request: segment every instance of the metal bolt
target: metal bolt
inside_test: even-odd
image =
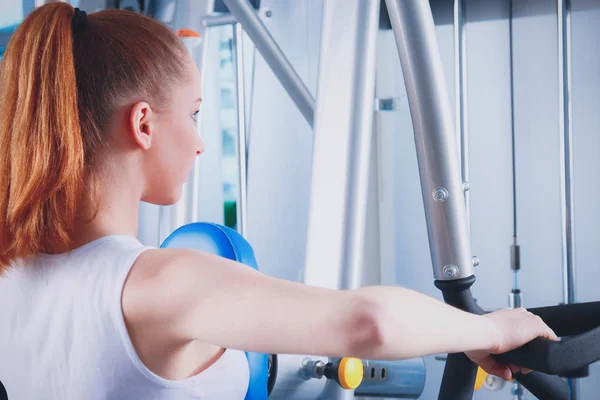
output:
[[[272,12],[271,10],[267,10],[265,13],[265,15],[267,18],[271,18],[272,16]]]
[[[505,385],[506,381],[502,379],[492,375],[488,375],[485,380],[485,381],[484,385],[486,389],[492,392],[496,392],[502,390]]]
[[[463,190],[466,192],[470,190],[470,186],[469,182],[465,182],[467,181],[463,182]]]
[[[441,187],[435,190],[434,189],[433,196],[435,201],[440,202],[445,202],[449,196],[447,189]]]
[[[302,375],[303,379],[307,380],[313,378],[321,379],[324,375],[325,363],[321,360],[314,360],[310,358],[304,358],[301,364],[302,366]]]
[[[454,278],[458,275],[459,271],[459,268],[455,265],[449,264],[451,265],[446,265],[443,269],[443,273],[446,278]]]
[[[477,256],[473,256],[472,258],[473,266],[475,267],[479,266],[480,262],[480,260]]]

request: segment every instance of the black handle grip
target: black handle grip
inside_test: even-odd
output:
[[[577,336],[572,336],[560,342],[537,339],[521,348],[495,357],[501,362],[516,365],[538,371],[516,377],[525,387],[542,400],[570,400],[570,391],[567,383],[557,376],[549,375],[562,375],[600,360],[600,302],[575,305],[548,307],[535,310],[558,335],[563,336],[575,335],[584,332]],[[447,363],[439,399],[466,399],[472,389],[475,368],[465,355],[453,357],[448,360],[456,359],[453,363],[457,369],[453,371]],[[444,281],[436,280],[435,285],[442,291],[445,302],[455,307],[477,315],[485,314],[473,298],[470,288],[475,281],[475,275],[457,280]]]
[[[500,362],[513,364],[530,369],[552,375],[562,375],[600,360],[600,327],[582,334],[567,338],[560,342],[556,342],[544,339],[537,339],[518,349],[499,355],[495,356]]]
[[[570,400],[570,389],[568,385],[564,380],[557,376],[553,376],[537,372],[532,372],[526,375],[518,374],[515,375],[515,379],[519,382],[537,398],[543,400]]]
[[[473,400],[474,384],[477,371],[477,366],[463,353],[449,354],[446,363],[440,390],[438,400]],[[515,378],[537,398],[543,400],[570,400],[570,390],[568,385],[564,380],[557,376],[552,376],[537,372],[532,372],[526,375],[516,374]]]
[[[438,400],[473,400],[474,385],[478,367],[463,353],[456,353],[454,354],[449,354],[445,366],[440,390]]]

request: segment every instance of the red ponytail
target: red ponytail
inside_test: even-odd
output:
[[[105,128],[117,107],[124,101],[136,96],[163,101],[167,100],[165,89],[169,83],[183,76],[182,56],[184,49],[175,34],[157,22],[137,14],[123,11],[105,11],[89,15],[87,27],[74,35],[71,26],[74,9],[68,4],[59,2],[42,6],[31,13],[16,30],[7,47],[0,70],[0,196],[0,275],[17,259],[42,252],[56,253],[66,251],[71,241],[78,210],[96,154],[106,140]]]

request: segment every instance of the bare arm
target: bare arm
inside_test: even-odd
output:
[[[149,329],[166,329],[175,340],[195,339],[227,348],[266,353],[312,354],[326,356],[352,356],[374,359],[402,359],[436,353],[481,350],[492,351],[502,340],[497,324],[488,318],[465,313],[441,302],[408,289],[397,287],[372,287],[343,291],[323,289],[269,277],[240,264],[210,254],[187,250],[174,249],[170,250],[153,250],[143,253],[132,269],[123,293],[123,308],[128,320],[137,325],[146,324]]]

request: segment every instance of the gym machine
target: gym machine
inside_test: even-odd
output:
[[[430,6],[427,0],[410,0],[360,1],[328,0],[324,6],[318,97],[315,107],[311,96],[256,14],[252,4],[245,0],[222,0],[232,16],[225,17],[240,24],[288,92],[314,131],[313,177],[311,195],[305,278],[306,283],[341,289],[355,288],[361,284],[369,162],[369,148],[373,122],[375,59],[375,40],[383,4],[395,37],[404,75],[413,125],[435,283],[447,303],[472,313],[485,313],[474,300],[470,289],[475,281],[473,266],[480,261],[472,257],[464,192],[469,184],[462,179],[454,128]],[[553,400],[571,399],[571,390],[561,376],[583,376],[586,366],[600,359],[600,302],[579,304],[567,304],[529,310],[541,317],[563,340],[559,342],[537,339],[517,350],[496,357],[501,361],[536,370],[530,374],[515,376],[516,380],[538,398]],[[412,374],[424,376],[424,368],[417,360],[413,366],[397,364],[385,366],[380,362],[363,362],[362,375],[382,378],[379,382],[356,379],[348,386],[338,374],[346,369],[361,371],[356,361],[280,355],[276,357],[266,356],[271,362],[271,384],[267,384],[273,399],[280,393],[287,399],[346,399],[363,395],[393,397],[382,389],[393,386],[391,370],[397,366],[399,382]],[[449,354],[439,394],[440,399],[463,400],[472,399],[477,367],[463,354]],[[559,0],[559,36],[564,36],[564,0]],[[565,163],[570,164],[569,143],[565,139]],[[404,387],[396,396],[415,397]],[[319,268],[325,258],[331,267],[327,272]],[[565,219],[569,219],[569,198],[567,194]],[[417,378],[414,388],[418,393],[421,382]],[[563,100],[568,99],[568,91],[562,88]],[[565,111],[564,122],[568,126],[569,113]],[[569,182],[565,177],[565,192],[569,192]],[[567,279],[572,282],[572,272],[566,271]],[[327,168],[333,158],[336,168]],[[562,128],[566,138],[570,130]],[[370,384],[375,390],[365,391]]]
[[[313,125],[315,109],[315,100],[257,15],[258,1],[225,1],[209,1],[210,12],[202,19],[203,31],[201,37],[206,45],[212,27],[230,25],[233,29],[233,59],[236,88],[238,135],[237,146],[240,172],[237,232],[221,225],[206,223],[192,223],[196,218],[185,209],[189,204],[176,205],[182,209],[166,210],[161,215],[161,224],[172,232],[163,242],[161,247],[181,247],[198,249],[232,259],[257,269],[257,265],[251,245],[244,239],[245,231],[246,198],[245,193],[247,141],[244,90],[242,28],[251,39],[299,108],[309,124]],[[425,382],[425,367],[423,358],[397,361],[360,360],[352,358],[330,359],[318,355],[266,354],[247,353],[250,369],[250,383],[246,400],[278,399],[301,400],[332,399],[336,396],[362,396],[396,398],[418,398],[422,393]],[[134,1],[121,0],[106,5],[112,8],[125,8],[148,15],[172,26],[175,11],[172,7],[169,12],[159,7],[174,3],[170,1]],[[204,45],[200,64],[201,74],[204,81],[204,62],[208,56]],[[354,8],[354,21],[363,22],[359,17],[360,8]],[[373,45],[377,26],[371,25]],[[378,16],[377,11],[370,13],[374,17]],[[371,66],[374,72],[374,59]],[[360,51],[359,47],[351,51]]]
[[[324,9],[319,87],[314,126],[315,133],[310,216],[305,281],[341,289],[356,288],[360,283],[367,189],[368,147],[372,125],[374,60],[374,35],[379,15],[378,2],[357,2],[353,5],[343,2],[328,1]],[[454,127],[430,5],[426,0],[386,0],[385,4],[400,56],[414,129],[416,148],[436,287],[440,288],[447,303],[476,314],[485,313],[474,300],[470,289],[476,280],[472,267],[480,262],[471,253],[464,192],[469,186],[461,177]],[[540,317],[563,339],[560,343],[538,339],[519,349],[496,357],[501,361],[519,365],[537,371],[526,375],[516,375],[516,380],[538,398],[553,400],[567,400],[571,398],[571,389],[561,377],[584,376],[586,367],[600,358],[600,302],[578,304],[567,304],[529,310]],[[472,398],[477,368],[464,354],[450,354],[447,362],[439,395],[440,399],[459,400]],[[564,116],[564,162],[567,177],[570,160],[568,118],[568,90],[562,85]],[[570,217],[570,180],[564,176],[564,215],[568,224]],[[565,43],[565,1],[558,1],[561,44]],[[319,267],[324,255],[330,257],[327,264],[333,266],[326,277]],[[568,66],[563,46],[561,53],[561,71],[566,75]],[[328,398],[344,398],[347,394],[338,390]],[[572,282],[573,274],[566,269],[567,282]],[[335,169],[326,167],[333,159],[337,165]],[[343,30],[345,35],[334,34]]]
[[[474,300],[470,289],[475,281],[463,192],[467,186],[461,179],[454,129],[430,7],[427,1],[410,1],[386,0],[405,78],[417,149],[417,155],[436,287],[440,288],[447,303],[472,313],[481,314],[485,313]],[[560,378],[583,368],[600,359],[600,302],[561,305],[528,310],[543,319],[563,340],[559,342],[537,339],[519,349],[497,356],[498,360],[522,366],[537,371],[526,375],[516,374],[515,379],[539,399],[566,400],[571,398],[570,387]],[[449,354],[438,398],[456,400],[471,399],[477,368],[464,354]]]

